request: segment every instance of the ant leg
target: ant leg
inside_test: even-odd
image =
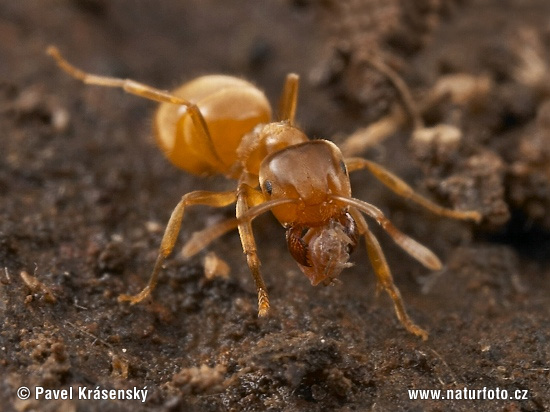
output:
[[[392,108],[389,114],[363,128],[358,129],[346,138],[339,146],[344,156],[351,156],[355,154],[364,152],[367,149],[381,143],[384,139],[400,130],[404,126],[406,119],[406,114],[401,105],[395,104]]]
[[[353,208],[350,211],[357,224],[360,233],[364,236],[368,255],[378,280],[379,284],[388,294],[393,302],[395,311],[398,318],[402,325],[410,332],[420,337],[425,341],[428,337],[428,333],[413,322],[407,314],[404,303],[399,290],[394,283],[392,275],[388,264],[378,241],[369,229],[364,217]]]
[[[416,104],[415,103],[409,88],[400,75],[394,70],[380,59],[364,55],[362,59],[387,78],[392,84],[397,91],[405,108],[412,120],[414,129],[417,130],[424,127],[423,121]]]
[[[184,245],[182,249],[182,254],[184,258],[190,258],[206,247],[212,242],[223,235],[232,230],[237,229],[239,221],[235,218],[230,218],[201,230],[193,233],[188,241]]]
[[[270,210],[274,207],[283,204],[293,203],[294,199],[277,199],[269,201],[264,201],[262,194],[251,189],[252,195],[254,202],[250,202],[255,205],[248,209],[245,213],[241,215],[239,219],[235,218],[231,218],[208,227],[200,231],[194,232],[189,240],[185,244],[182,249],[182,254],[185,258],[189,258],[193,256],[201,250],[208,246],[211,242],[232,230],[238,228],[239,223],[246,222],[250,222],[258,216]]]
[[[289,73],[286,78],[282,94],[281,95],[279,103],[279,120],[284,121],[288,121],[290,125],[294,124],[298,96],[299,82],[299,75],[293,73]]]
[[[349,156],[362,152],[366,149],[379,143],[386,138],[399,130],[407,123],[407,115],[412,122],[414,131],[424,128],[424,123],[419,109],[412,96],[410,89],[398,73],[380,59],[368,55],[364,55],[359,58],[365,62],[388,79],[393,86],[397,90],[402,104],[397,103],[393,106],[389,114],[366,127],[358,130],[351,135],[347,137],[343,143],[339,145],[344,155]]]
[[[47,54],[53,57],[60,68],[74,78],[81,81],[86,84],[94,85],[113,88],[120,88],[129,93],[151,100],[164,103],[170,103],[187,106],[194,106],[189,101],[173,95],[166,91],[160,90],[132,80],[91,74],[81,70],[74,66],[62,57],[56,46],[49,46],[46,51]]]
[[[424,266],[432,270],[440,270],[442,266],[441,262],[435,254],[430,250],[410,237],[403,233],[392,224],[390,220],[385,217],[381,210],[368,203],[358,199],[332,195],[333,199],[337,200],[349,205],[375,219],[392,238],[394,242]]]
[[[262,317],[267,315],[270,305],[266,286],[260,271],[260,261],[257,252],[256,243],[252,229],[251,220],[240,219],[249,211],[249,207],[261,203],[262,194],[244,182],[239,184],[236,207],[236,215],[239,220],[238,227],[240,238],[244,253],[246,254],[247,262],[256,286],[258,298],[258,316]]]
[[[438,215],[463,220],[472,220],[479,224],[482,218],[480,213],[476,211],[461,211],[445,208],[440,206],[423,196],[415,192],[410,186],[397,176],[380,165],[374,162],[361,158],[348,158],[346,162],[349,172],[366,169],[370,172],[380,181],[391,190],[395,193],[420,205],[432,212]]]
[[[62,57],[56,46],[49,46],[46,51],[47,54],[53,57],[60,68],[74,78],[87,84],[113,88],[119,88],[130,94],[136,95],[151,100],[162,103],[169,103],[186,107],[193,122],[196,131],[203,137],[196,140],[195,144],[202,147],[196,147],[198,152],[206,152],[210,154],[210,158],[214,159],[216,165],[221,165],[222,163],[215,149],[207,126],[202,114],[197,106],[187,100],[164,91],[129,79],[123,79],[105,76],[94,75],[81,70],[71,64]]]
[[[120,295],[118,299],[120,302],[127,301],[133,304],[138,303],[150,295],[157,283],[159,274],[165,259],[171,252],[176,243],[184,214],[185,207],[198,204],[216,207],[223,207],[235,202],[236,198],[235,192],[220,192],[194,191],[183,196],[173,211],[165,230],[161,243],[157,259],[147,286],[140,292],[136,295]]]
[[[243,184],[240,189],[245,192],[240,201],[237,201],[237,212],[239,217],[226,220],[202,230],[194,233],[189,241],[183,247],[182,254],[187,258],[192,256],[205,247],[212,241],[233,229],[239,228],[243,250],[247,256],[247,262],[251,271],[257,290],[258,294],[259,316],[265,316],[269,309],[269,301],[266,287],[259,270],[260,262],[257,256],[255,240],[252,232],[251,223],[253,219],[277,206],[284,204],[292,203],[296,200],[290,199],[277,199],[269,201],[265,201],[262,194],[249,186]],[[250,204],[254,206],[249,208]]]

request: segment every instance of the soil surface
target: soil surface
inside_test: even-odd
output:
[[[550,407],[550,3],[546,0],[325,0],[214,1],[0,0],[0,409],[7,411],[176,411],[364,411],[406,410],[411,411],[549,411]],[[345,147],[346,136],[361,133],[369,144],[354,151],[393,170],[422,194],[449,208],[478,210],[484,217],[480,224],[439,217],[395,195],[364,171],[352,174],[353,196],[375,204],[403,231],[433,250],[446,265],[443,271],[432,274],[395,245],[383,230],[371,224],[381,243],[412,318],[430,333],[426,342],[403,329],[386,294],[376,294],[376,280],[362,244],[351,257],[355,265],[345,270],[333,287],[311,287],[287,251],[284,229],[268,213],[253,222],[272,307],[269,317],[258,319],[255,290],[236,232],[231,232],[188,261],[181,258],[180,245],[195,231],[233,215],[234,209],[191,208],[186,215],[176,252],[169,258],[153,297],[135,306],[117,302],[118,294],[139,292],[149,277],[168,216],[182,195],[193,190],[231,190],[236,183],[221,177],[204,178],[187,174],[169,164],[155,144],[151,129],[155,103],[111,89],[83,85],[62,72],[44,52],[48,44],[55,44],[71,62],[93,73],[130,78],[167,90],[204,73],[223,73],[245,77],[261,87],[275,106],[286,74],[293,71],[302,76],[296,121],[310,137],[330,139]],[[395,130],[370,141],[367,126],[391,117],[402,104],[400,91],[371,62],[382,62],[411,89],[418,122],[399,121]],[[145,400],[77,399],[79,387],[91,390],[147,389]],[[232,268],[229,276],[206,277],[203,260],[212,251]],[[74,391],[73,400],[36,399],[38,388]],[[410,389],[438,389],[446,399],[410,399]],[[19,399],[15,394],[22,385],[31,389],[30,399]]]

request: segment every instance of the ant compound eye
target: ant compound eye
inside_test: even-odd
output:
[[[346,165],[344,161],[345,160],[340,160],[339,164],[341,169],[343,172],[343,173],[347,175],[348,173]]]
[[[264,183],[264,189],[270,196],[272,193],[272,185],[271,181],[267,180]]]

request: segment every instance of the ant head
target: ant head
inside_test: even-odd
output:
[[[314,227],[292,226],[287,229],[287,242],[290,253],[297,262],[301,270],[310,280],[313,286],[320,283],[327,284],[331,283],[333,279],[339,275],[343,269],[352,265],[348,260],[351,253],[357,243],[358,232],[355,222],[349,213],[345,212],[338,217],[329,219],[327,223],[322,226]]]
[[[259,180],[262,191],[267,200],[286,199],[294,201],[284,205],[274,207],[272,211],[276,218],[286,227],[293,225],[303,225],[311,227],[325,225],[332,217],[340,215],[346,206],[332,196],[338,196],[347,198],[351,196],[351,189],[347,169],[341,153],[337,146],[327,140],[315,140],[291,146],[268,155],[262,162],[260,167]]]

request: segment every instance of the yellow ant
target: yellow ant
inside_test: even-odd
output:
[[[260,271],[260,262],[251,223],[260,214],[271,211],[285,229],[289,252],[313,285],[331,283],[348,264],[348,259],[360,236],[364,237],[368,254],[381,288],[387,292],[393,301],[397,317],[407,330],[425,340],[429,334],[410,320],[379,243],[368,227],[363,214],[375,219],[400,247],[430,270],[439,270],[443,265],[433,252],[398,230],[377,207],[351,196],[349,173],[366,169],[395,193],[419,204],[436,214],[458,219],[480,221],[481,215],[475,211],[459,211],[443,208],[417,193],[406,183],[380,165],[360,157],[344,158],[336,144],[326,140],[311,140],[294,125],[298,93],[299,76],[292,73],[287,75],[279,105],[279,120],[273,122],[269,103],[263,92],[245,80],[225,75],[206,75],[193,80],[170,92],[164,91],[130,80],[93,75],[80,70],[66,61],[56,47],[50,46],[46,52],[55,59],[59,67],[73,77],[87,84],[116,88],[160,103],[155,118],[156,141],[166,156],[175,166],[195,175],[222,174],[237,181],[237,190],[222,192],[194,191],[183,196],[172,213],[164,233],[156,262],[147,286],[137,295],[120,295],[119,300],[136,304],[149,296],[155,287],[164,261],[174,248],[186,207],[194,205],[224,207],[236,202],[236,217],[222,222],[195,233],[183,248],[183,255],[191,256],[228,231],[237,228],[258,295],[258,316],[266,316],[270,306],[267,290]]]

